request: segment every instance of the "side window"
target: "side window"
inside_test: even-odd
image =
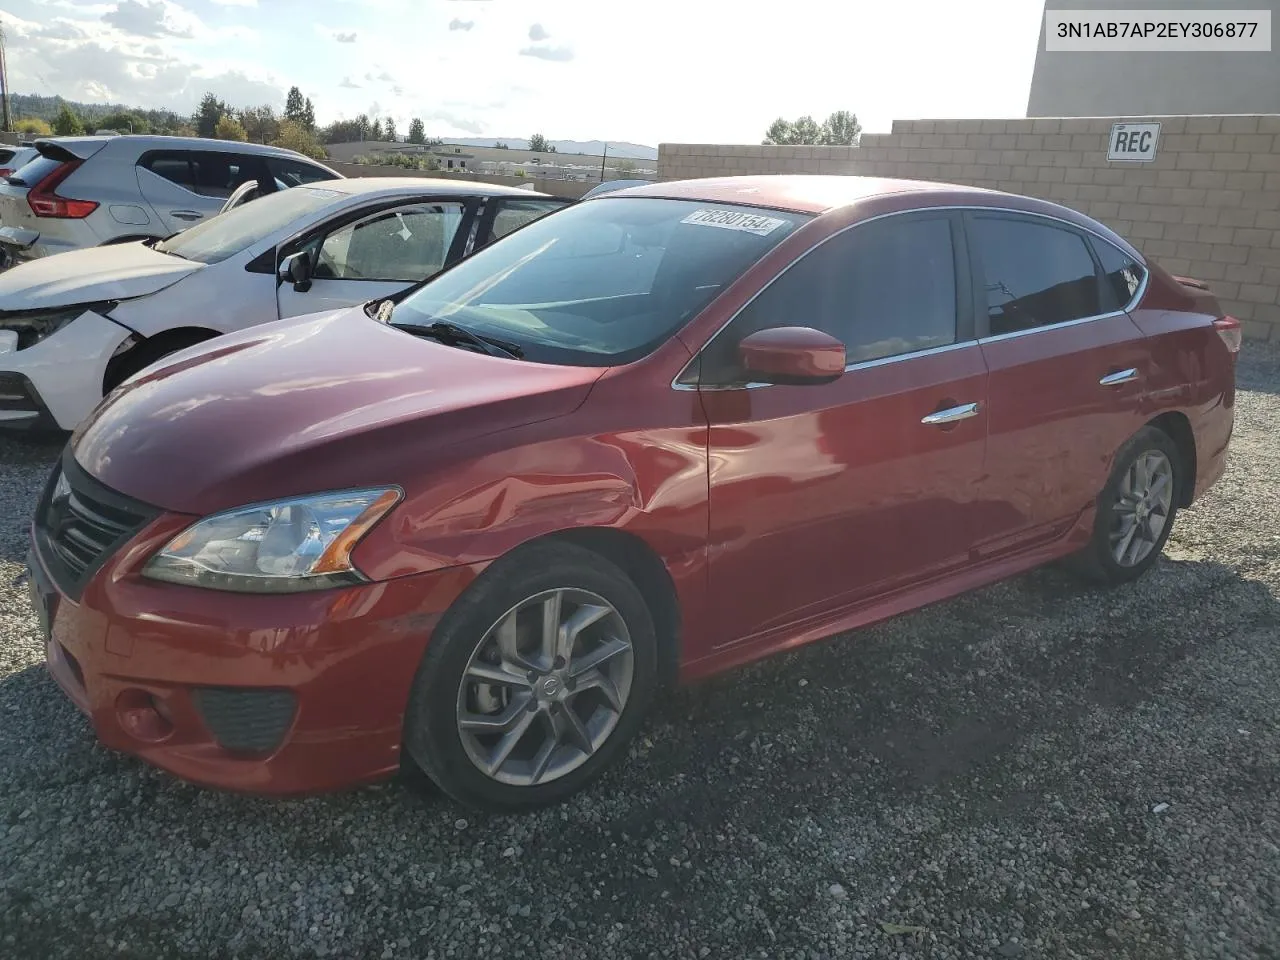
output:
[[[487,243],[496,240],[534,220],[563,207],[565,203],[559,200],[534,199],[530,200],[499,200]]]
[[[169,152],[154,152],[145,156],[139,161],[139,165],[174,184],[189,190],[195,190],[195,179],[188,153],[184,151],[171,151]]]
[[[315,274],[316,278],[416,282],[437,273],[445,266],[450,248],[463,218],[464,208],[461,203],[420,203],[384,210],[328,234],[319,245]]]
[[[699,377],[704,384],[740,383],[746,378],[738,360],[737,345],[746,336],[761,329],[794,325],[815,327],[845,342],[848,363],[865,362],[955,343],[957,332],[957,286],[951,221],[946,218],[891,217],[861,226],[832,238],[792,265],[749,304],[703,352]]]
[[[1109,242],[1095,239],[1093,245],[1102,266],[1104,284],[1107,292],[1112,298],[1112,302],[1109,306],[1117,310],[1124,309],[1131,301],[1141,285],[1146,273],[1145,267]]]
[[[971,233],[985,276],[990,335],[996,336],[1103,314],[1101,289],[1094,261],[1084,238],[1075,232],[1042,222],[1004,217],[974,216]]]
[[[266,170],[258,158],[223,152],[205,151],[192,153],[191,162],[194,171],[195,191],[201,195],[226,199],[244,182],[266,176]]]
[[[333,174],[323,168],[302,162],[280,157],[266,157],[267,167],[273,177],[278,181],[278,185],[286,188],[321,181],[333,179]]]

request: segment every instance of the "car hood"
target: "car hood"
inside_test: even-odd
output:
[[[130,299],[154,293],[203,268],[204,264],[157,252],[140,241],[71,251],[22,263],[0,274],[0,303],[5,311],[34,310],[96,302]]]
[[[567,414],[579,407],[604,369],[556,366],[492,357],[418,338],[370,319],[357,307],[268,323],[214,339],[172,355],[115,390],[76,431],[71,440],[78,463],[107,486],[146,503],[176,512],[206,514],[247,503],[319,491],[370,485],[407,484],[441,468],[448,456],[464,456],[467,444],[494,433]]]

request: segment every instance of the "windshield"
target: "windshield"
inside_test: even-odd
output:
[[[408,326],[448,320],[477,334],[517,345],[528,360],[584,366],[609,366],[633,362],[663,343],[737,277],[808,219],[809,215],[713,203],[649,198],[607,197],[573,206],[535,221],[486,248],[427,283],[395,307],[391,324]]]
[[[155,245],[154,249],[186,259],[207,264],[217,263],[237,254],[288,225],[298,218],[329,205],[345,194],[335,191],[312,187],[296,187],[272,194],[213,217]]]

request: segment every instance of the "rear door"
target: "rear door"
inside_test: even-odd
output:
[[[146,152],[136,163],[136,173],[141,194],[170,233],[176,233],[217,213],[225,200],[202,196],[197,190],[199,171],[193,160],[194,150],[159,150]]]
[[[465,226],[472,206],[466,200],[452,198],[445,200],[419,199],[383,206],[317,232],[299,246],[312,260],[312,281],[300,287],[286,281],[278,286],[278,307],[282,318],[358,304],[394,294],[439,272],[456,257],[466,238]],[[293,251],[284,248],[282,256]]]
[[[976,547],[979,557],[991,557],[1054,539],[1066,532],[1104,486],[1115,451],[1143,424],[1144,375],[1148,372],[1143,335],[1124,310],[1104,277],[1088,233],[1056,219],[1002,211],[966,213],[966,230],[978,280],[980,344],[990,372],[985,536]]]

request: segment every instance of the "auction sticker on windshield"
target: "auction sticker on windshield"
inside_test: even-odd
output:
[[[787,224],[786,220],[746,212],[705,209],[700,209],[686,216],[681,222],[687,224],[702,225],[746,232],[761,236],[766,236],[778,227]]]

